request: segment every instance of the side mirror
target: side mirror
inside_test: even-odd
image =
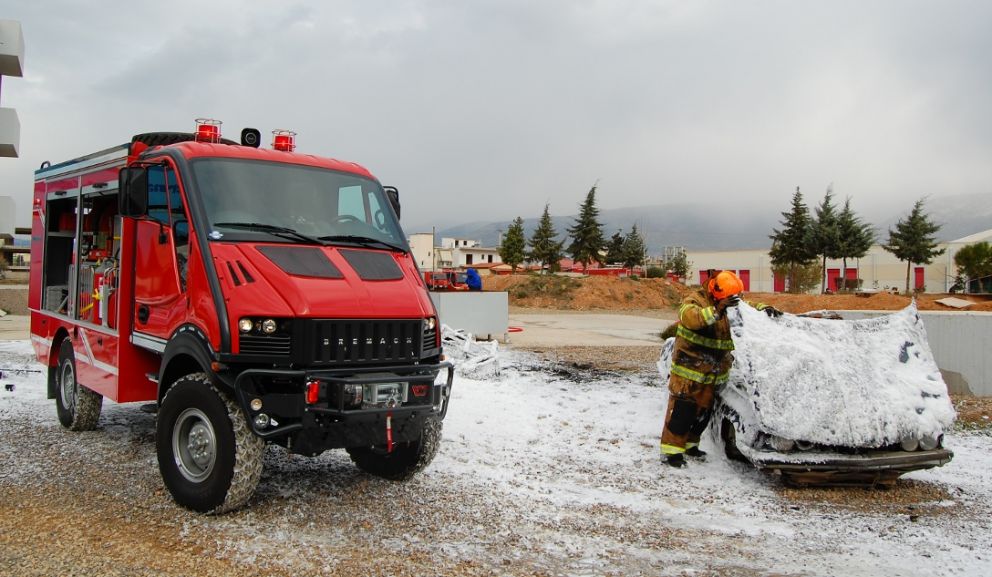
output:
[[[148,176],[147,167],[123,167],[119,174],[119,190],[118,207],[120,215],[128,217],[139,217],[147,215],[148,207]]]
[[[388,197],[390,203],[396,215],[397,219],[400,219],[400,205],[398,189],[396,187],[388,186],[384,186],[383,189],[386,193]]]

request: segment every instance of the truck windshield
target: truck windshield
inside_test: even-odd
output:
[[[232,159],[197,159],[192,164],[192,171],[207,219],[208,235],[210,239],[230,241],[257,241],[261,238],[278,242],[321,242],[331,244],[350,244],[407,250],[406,241],[382,188],[376,181],[356,175],[320,168],[288,164]]]

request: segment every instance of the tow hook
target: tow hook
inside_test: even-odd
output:
[[[392,453],[394,445],[393,441],[392,428],[392,414],[390,411],[386,416],[386,443],[387,453]]]

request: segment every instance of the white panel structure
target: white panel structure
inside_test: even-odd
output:
[[[508,333],[508,292],[457,291],[455,292],[431,292],[430,296],[439,314],[440,322],[454,329],[465,331],[478,338],[494,338],[506,340]]]

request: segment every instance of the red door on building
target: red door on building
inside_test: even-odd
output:
[[[838,281],[840,276],[840,269],[836,268],[827,268],[827,280],[826,285],[829,290],[835,292],[839,291],[840,285]]]
[[[924,267],[915,267],[914,272],[915,279],[914,284],[914,288],[918,290],[923,289],[925,285],[925,271]]]
[[[701,286],[705,286],[707,282],[709,279],[708,271],[706,270],[700,270],[699,273],[699,277],[700,281],[699,282]]]
[[[850,287],[856,289],[860,288],[857,282],[859,277],[857,268],[847,268],[845,271],[846,279],[853,282],[848,283]]]
[[[784,276],[775,273],[773,276],[773,292],[785,292],[786,288],[786,280]]]
[[[750,270],[739,270],[738,275],[742,282],[745,293],[750,291]]]

